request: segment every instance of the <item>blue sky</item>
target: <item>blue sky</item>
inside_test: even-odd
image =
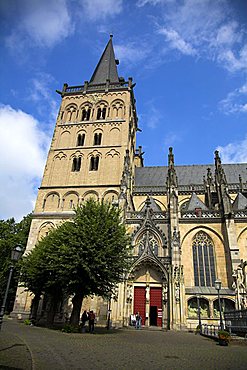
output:
[[[120,60],[119,75],[127,78],[131,75],[136,83],[135,92],[139,122],[142,133],[138,133],[138,145],[142,145],[145,152],[145,166],[167,165],[168,146],[173,146],[176,164],[202,164],[213,163],[214,149],[219,149],[223,163],[247,161],[247,2],[242,0],[48,0],[0,0],[0,69],[1,73],[0,110],[0,218],[5,219],[12,216],[18,219],[33,209],[38,187],[40,183],[61,97],[54,90],[62,88],[64,81],[71,85],[82,85],[85,80],[89,80],[109,38],[109,34],[113,33],[113,40],[116,57]]]

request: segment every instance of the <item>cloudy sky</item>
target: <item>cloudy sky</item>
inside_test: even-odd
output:
[[[38,187],[40,183],[61,97],[54,90],[62,88],[64,81],[71,85],[81,85],[85,80],[89,80],[107,42],[112,32],[116,57],[120,60],[119,75],[127,78],[132,76],[136,85],[135,90],[139,123],[142,133],[138,133],[138,145],[142,145],[145,152],[145,165],[167,165],[168,146],[173,146],[176,164],[212,164],[214,150],[219,148],[223,162],[247,162],[247,0],[27,0],[0,0],[0,75],[1,79],[0,100],[0,220],[13,216],[18,220],[33,209]]]

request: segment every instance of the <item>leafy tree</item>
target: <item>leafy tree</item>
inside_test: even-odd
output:
[[[22,219],[19,223],[16,223],[14,217],[7,220],[0,220],[0,303],[2,302],[4,295],[7,283],[11,261],[11,253],[15,246],[19,243],[23,248],[23,252],[26,245],[30,227],[31,221],[31,213]],[[6,306],[6,311],[10,312],[12,309],[15,297],[16,290],[18,277],[18,267],[16,266],[11,282],[8,298]]]
[[[22,280],[27,288],[36,294],[36,292],[53,292],[66,293],[73,296],[72,300],[73,306],[71,317],[71,324],[76,325],[79,323],[80,313],[83,298],[89,295],[94,294],[102,296],[106,296],[112,291],[115,284],[122,280],[124,272],[128,268],[129,244],[129,238],[126,233],[125,225],[122,224],[119,210],[108,203],[99,203],[91,199],[76,209],[73,221],[64,223],[56,229],[51,231],[45,238],[41,240],[35,248],[24,258],[22,270]]]

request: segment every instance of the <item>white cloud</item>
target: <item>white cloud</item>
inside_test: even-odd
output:
[[[56,120],[59,107],[58,108],[58,103],[54,98],[54,94],[55,93],[51,94],[52,89],[50,85],[54,82],[54,78],[50,74],[44,73],[37,73],[29,82],[30,86],[28,90],[28,99],[35,103],[36,108],[41,116],[44,116],[47,123],[49,123],[53,125]]]
[[[140,7],[142,7],[149,4],[149,5],[153,5],[154,6],[158,4],[164,3],[165,1],[168,2],[172,2],[175,0],[138,0],[137,2],[137,6]]]
[[[159,29],[158,33],[164,35],[169,44],[170,48],[175,49],[176,49],[185,55],[194,55],[196,54],[196,50],[179,35],[178,32],[172,29],[160,28],[162,29]]]
[[[74,32],[74,27],[67,5],[66,0],[45,0],[41,1],[27,0],[22,0],[22,6],[19,10],[20,14],[18,16],[19,21],[17,26],[12,28],[12,31],[6,40],[7,46],[14,51],[16,51],[16,49],[21,52],[27,47],[33,46],[44,47],[52,47],[63,39],[67,37]]]
[[[24,215],[32,211],[36,195],[36,189],[40,181],[45,163],[50,138],[43,133],[39,127],[39,122],[33,117],[20,110],[16,110],[7,105],[0,105],[0,197],[1,211],[0,218],[14,217],[19,219]]]
[[[123,0],[81,0],[82,5],[87,17],[92,20],[98,20],[104,18],[108,16],[114,16],[122,12],[123,6]]]
[[[164,120],[160,111],[155,107],[154,102],[155,101],[151,100],[147,102],[146,101],[146,106],[148,113],[141,113],[137,116],[139,116],[140,124],[141,126],[145,126],[151,129],[155,129],[159,126],[161,121]]]
[[[177,50],[186,55],[190,55],[214,61],[231,72],[247,70],[247,44],[243,41],[246,36],[246,32],[234,18],[230,3],[226,0],[220,0],[213,2],[210,0],[185,0],[181,2],[173,1],[147,1],[138,2],[143,6],[147,4],[152,5],[160,4],[161,9],[160,12],[163,17],[161,21],[156,18],[157,33],[164,36],[166,47],[171,50]]]
[[[136,63],[142,60],[146,57],[149,52],[147,48],[143,45],[139,43],[139,44],[133,42],[131,43],[125,43],[121,45],[120,44],[116,45],[114,45],[115,54],[116,56],[121,62],[126,63]]]
[[[241,87],[236,89],[228,94],[227,97],[219,102],[219,107],[222,112],[226,114],[241,113],[247,113],[247,82]]]
[[[220,153],[221,158],[223,163],[246,163],[247,161],[247,136],[243,141],[231,143],[225,146],[219,146],[217,149]]]

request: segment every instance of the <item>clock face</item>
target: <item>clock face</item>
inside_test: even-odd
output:
[[[88,98],[88,99],[92,104],[96,104],[98,102],[102,99],[101,94],[92,94],[94,95],[90,95]]]

